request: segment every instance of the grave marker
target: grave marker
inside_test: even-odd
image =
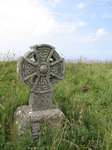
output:
[[[63,113],[53,104],[52,100],[52,96],[51,91],[52,93],[52,87],[56,84],[58,80],[63,79],[63,78],[65,71],[65,64],[64,59],[60,58],[59,54],[55,51],[55,48],[51,46],[46,44],[41,44],[43,45],[36,45],[32,47],[31,48],[31,49],[25,56],[20,58],[17,65],[17,72],[20,80],[24,82],[28,85],[30,89],[29,106],[24,106],[17,108],[17,109],[14,115],[15,123],[18,128],[17,128],[19,136],[23,135],[26,129],[26,127],[29,122],[31,123],[33,139],[37,139],[39,132],[39,121],[47,116],[48,120],[53,120],[57,123],[63,115]]]

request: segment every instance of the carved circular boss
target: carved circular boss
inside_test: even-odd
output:
[[[62,79],[65,72],[65,63],[63,58],[60,58],[59,54],[55,51],[55,48],[49,45],[43,44],[41,45],[36,45],[32,47],[31,48],[31,49],[25,56],[20,58],[17,65],[17,72],[19,77],[21,81],[23,81],[30,87],[31,91],[31,92],[38,93],[44,93],[49,92],[52,90],[52,86],[58,81],[56,80]]]

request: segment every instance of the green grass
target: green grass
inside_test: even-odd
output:
[[[13,118],[14,112],[17,107],[28,104],[29,89],[25,83],[20,82],[17,77],[16,68],[16,61],[4,61],[0,63],[0,150],[32,150],[36,149],[43,150],[88,150],[112,150],[112,62],[104,62],[106,63],[98,62],[92,62],[92,61],[88,63],[80,61],[76,62],[70,62],[66,63],[66,71],[64,80],[58,82],[58,83],[53,89],[53,101],[64,113],[67,119],[62,118],[62,127],[58,129],[53,130],[50,124],[44,120],[42,120],[41,125],[41,133],[38,139],[38,141],[34,142],[32,140],[31,133],[30,129],[21,139],[18,139],[16,130],[13,123]],[[87,91],[82,90],[84,85],[89,86]]]

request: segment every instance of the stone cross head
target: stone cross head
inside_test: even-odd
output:
[[[51,91],[52,93],[52,87],[56,84],[58,80],[63,79],[63,78],[65,71],[65,63],[63,58],[60,58],[59,54],[55,51],[55,48],[50,45],[44,44],[40,45],[36,45],[32,47],[31,48],[31,49],[25,56],[20,58],[18,61],[17,68],[17,72],[20,80],[25,82],[30,88],[30,91],[29,104],[31,107],[33,111],[45,110],[55,108],[55,107],[52,102],[52,96]]]

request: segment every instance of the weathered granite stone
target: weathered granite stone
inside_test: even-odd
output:
[[[63,78],[65,71],[65,64],[64,59],[61,58],[55,50],[55,48],[51,46],[46,44],[41,44],[43,45],[36,45],[32,47],[31,48],[31,49],[25,56],[20,58],[17,65],[17,72],[20,80],[23,81],[29,86],[30,90],[29,102],[29,106],[24,106],[17,108],[17,109],[14,115],[14,118],[16,126],[18,126],[17,131],[18,129],[18,135],[20,136],[24,133],[29,122],[31,123],[31,124],[33,139],[36,139],[38,135],[39,127],[39,122],[42,118],[46,118],[46,116],[48,120],[53,120],[50,122],[55,122],[55,124],[59,121],[63,114],[53,103],[52,100],[52,96],[51,91],[52,93],[52,87],[56,84],[59,79],[63,79]]]
[[[59,124],[62,117],[64,117],[64,114],[58,109],[51,109],[39,111],[32,111],[31,107],[29,106],[21,106],[23,107],[18,107],[14,114],[15,121],[14,119],[14,121],[16,126],[18,130],[18,135],[19,137],[23,135],[26,129],[29,124],[30,121],[31,124],[33,137],[35,140],[38,136],[40,128],[39,123],[42,120],[40,119],[44,119],[46,120],[50,123],[55,127],[58,127],[62,124]]]
[[[30,120],[28,116],[29,112],[32,112],[32,110],[30,106],[21,106],[23,107],[18,107],[15,112],[14,115],[14,123],[18,131],[18,135],[19,137],[24,134],[25,131],[29,122],[30,122]]]

